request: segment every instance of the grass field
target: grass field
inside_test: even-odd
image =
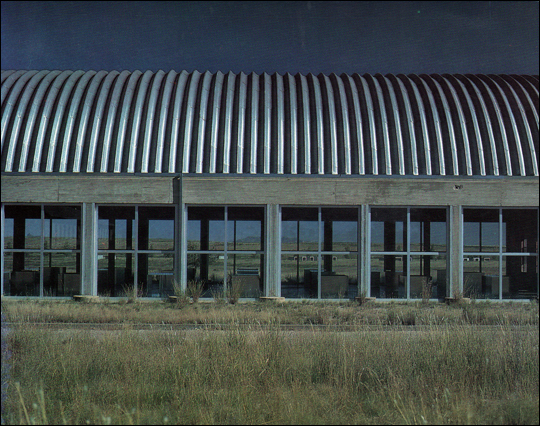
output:
[[[275,303],[251,302],[232,305],[218,302],[190,304],[138,303],[86,303],[46,301],[2,301],[2,310],[11,327],[6,341],[12,353],[7,402],[3,403],[3,420],[10,424],[331,424],[539,424],[539,370],[538,303],[483,303],[451,306],[426,303],[370,303],[360,306],[351,302],[329,303]],[[77,330],[44,328],[39,322],[98,323],[117,326],[115,330]],[[140,324],[203,324],[195,330],[140,330]],[[348,331],[331,331],[314,325],[345,325]],[[284,324],[313,325],[300,331],[286,331]]]

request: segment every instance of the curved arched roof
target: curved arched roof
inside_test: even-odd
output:
[[[183,72],[29,71],[10,71],[1,72],[1,172],[134,173],[201,173],[431,176],[538,176],[538,88],[538,75],[358,75],[286,75]]]

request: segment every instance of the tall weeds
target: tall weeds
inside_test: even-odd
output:
[[[359,328],[354,332],[287,332],[275,327],[233,328],[227,331],[139,332],[126,325],[122,331],[45,332],[32,326],[18,327],[8,338],[13,351],[12,374],[18,394],[7,401],[5,418],[10,423],[95,423],[124,424],[143,423],[222,424],[283,423],[409,424],[426,423],[456,424],[467,423],[538,423],[538,393],[539,389],[538,328],[507,325],[487,328],[454,325],[421,331],[401,331],[384,328],[371,329]]]

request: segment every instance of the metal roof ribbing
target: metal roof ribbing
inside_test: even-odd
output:
[[[118,71],[8,71],[1,74],[1,172],[132,173],[198,173],[438,176],[538,176],[538,85],[538,76],[502,75],[385,75],[303,75],[211,73]]]

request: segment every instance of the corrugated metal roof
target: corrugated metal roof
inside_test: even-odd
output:
[[[538,85],[538,76],[518,75],[358,75],[286,75],[183,72],[27,71],[8,70],[1,73],[1,172],[134,173],[202,173],[433,176],[538,176]]]

